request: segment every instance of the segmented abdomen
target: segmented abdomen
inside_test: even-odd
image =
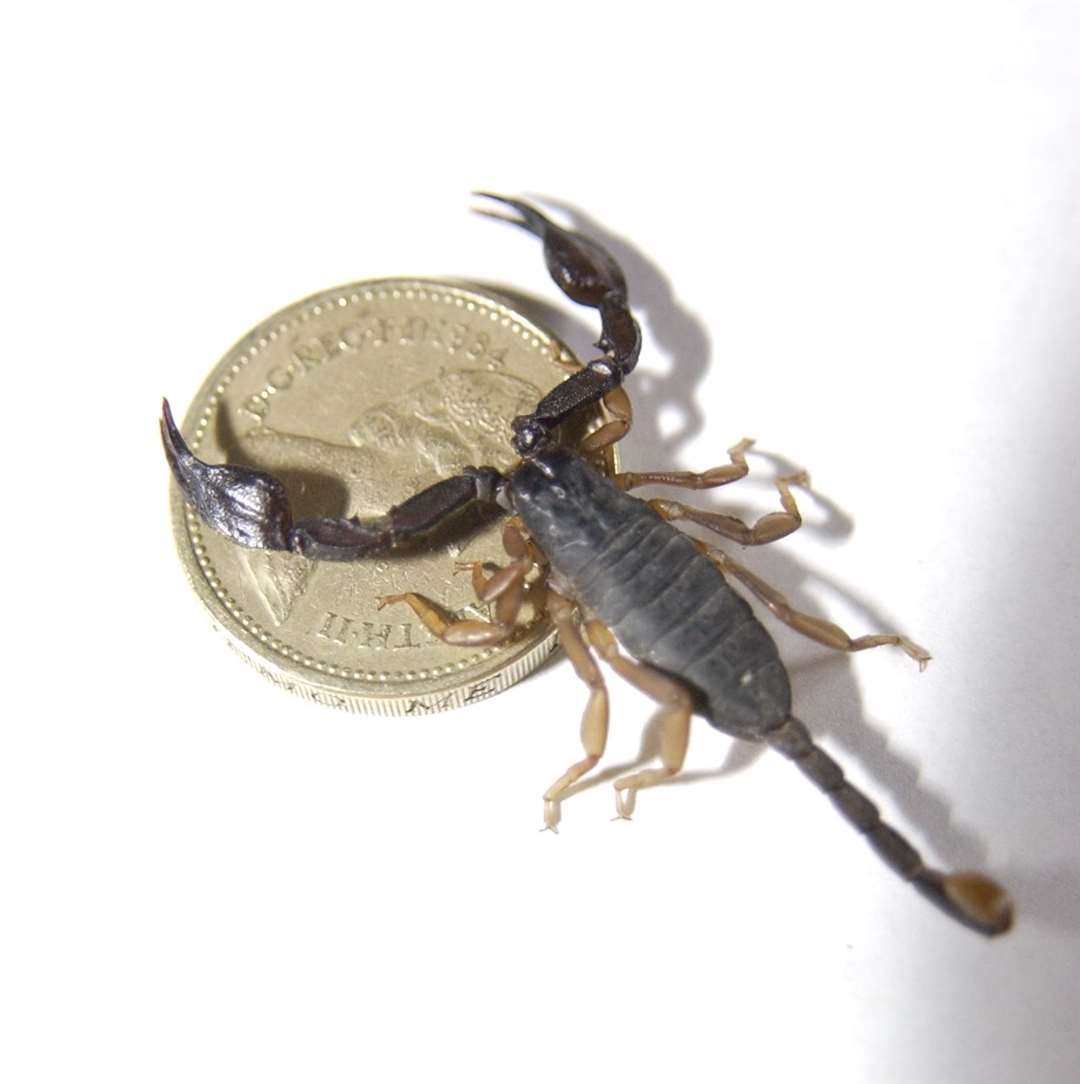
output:
[[[515,506],[527,529],[587,612],[609,626],[629,655],[683,680],[695,691],[699,709],[719,728],[747,738],[769,729],[790,715],[790,687],[773,641],[745,601],[732,590],[714,564],[701,554],[691,540],[658,516],[647,504],[622,492],[576,456],[561,450],[543,454],[536,465],[526,464],[512,476]]]

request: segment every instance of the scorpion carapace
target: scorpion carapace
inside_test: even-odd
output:
[[[622,271],[607,251],[589,238],[560,227],[526,202],[481,193],[507,210],[482,212],[521,226],[541,238],[550,274],[569,298],[600,311],[600,356],[545,395],[532,412],[514,419],[510,438],[521,463],[507,475],[490,466],[471,467],[422,491],[375,519],[319,518],[293,522],[286,488],[273,476],[247,467],[205,464],[189,451],[165,403],[161,431],[169,463],[187,499],[207,524],[243,546],[289,550],[315,560],[355,561],[419,539],[472,503],[497,505],[512,515],[502,534],[510,560],[504,568],[465,564],[479,601],[490,604],[491,620],[460,620],[417,593],[384,596],[378,605],[406,604],[434,636],[452,645],[497,644],[515,636],[527,597],[535,614],[549,614],[578,676],[590,687],[581,729],[584,754],[543,795],[545,827],[555,831],[568,789],[601,760],[608,733],[608,696],[595,656],[659,703],[660,764],[614,781],[618,816],[630,817],[638,791],[676,775],[685,760],[691,715],[702,714],[714,727],[742,739],[764,742],[797,764],[894,870],[950,915],[984,934],[999,934],[1011,926],[1012,906],[1004,889],[980,873],[943,873],[926,866],[915,849],[881,818],[876,806],[848,782],[841,769],[792,714],[789,681],[771,637],[725,576],[749,589],[777,618],[820,643],[851,652],[891,643],[924,667],[930,655],[897,633],[851,637],[838,626],[794,609],[780,594],[726,552],[681,532],[672,523],[686,520],[741,545],[767,544],[796,530],[802,522],[791,487],[809,484],[804,472],[777,480],[781,509],[748,524],[728,514],[701,511],[671,500],[638,500],[629,491],[648,484],[698,489],[722,486],[747,476],[748,439],[728,449],[728,463],[701,473],[677,471],[602,475],[588,458],[623,437],[631,426],[632,410],[621,385],[636,363],[642,342]],[[573,449],[558,445],[558,427],[569,416],[602,400],[608,420]]]

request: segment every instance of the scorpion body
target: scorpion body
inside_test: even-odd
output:
[[[529,534],[546,555],[563,588],[591,616],[603,622],[630,655],[688,684],[696,710],[723,732],[754,740],[789,717],[791,699],[788,679],[772,638],[716,567],[687,536],[664,520],[651,506],[621,491],[581,458],[557,448],[515,472],[511,480],[514,506]]]
[[[747,474],[748,439],[729,449],[729,463],[701,473],[665,471],[604,477],[588,459],[629,431],[633,412],[621,385],[637,363],[642,337],[628,304],[626,279],[610,254],[593,240],[558,226],[526,202],[481,193],[514,213],[485,213],[523,227],[541,239],[549,272],[568,298],[598,310],[601,318],[600,356],[549,392],[531,413],[513,419],[511,442],[521,461],[508,475],[489,466],[473,467],[431,486],[375,519],[321,517],[294,522],[285,488],[277,478],[246,466],[204,464],[187,447],[165,403],[161,430],[167,459],[187,499],[208,525],[244,546],[291,551],[314,560],[353,561],[390,550],[424,536],[471,504],[497,505],[513,515],[502,535],[510,563],[495,570],[475,562],[458,567],[471,572],[474,591],[491,608],[491,621],[457,619],[424,596],[412,592],[380,598],[378,605],[406,604],[435,636],[452,645],[496,644],[514,637],[525,599],[552,619],[575,671],[590,689],[581,729],[584,752],[544,793],[545,828],[557,830],[562,802],[575,782],[597,764],[606,746],[609,698],[595,656],[659,703],[660,765],[615,779],[617,813],[629,819],[638,791],[666,780],[682,769],[693,713],[736,738],[766,743],[796,764],[896,872],[952,917],[988,936],[1008,930],[1013,912],[1007,893],[993,881],[978,873],[944,873],[927,866],[912,845],[882,820],[877,807],[855,787],[791,711],[791,689],[775,643],[728,579],[746,586],[776,617],[811,638],[839,650],[857,651],[891,643],[924,666],[930,655],[903,635],[879,633],[852,638],[838,626],[794,609],[778,592],[719,548],[682,533],[672,523],[685,520],[742,545],[768,544],[792,532],[802,523],[790,486],[809,484],[804,473],[776,480],[782,509],[749,524],[729,515],[699,510],[668,500],[641,501],[628,491],[647,484],[702,489],[733,483]],[[563,420],[600,401],[610,419],[571,450],[556,439]]]

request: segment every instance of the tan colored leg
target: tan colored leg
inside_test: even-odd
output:
[[[553,591],[548,592],[549,611],[557,628],[561,645],[570,659],[577,674],[590,688],[590,696],[581,720],[581,740],[586,756],[572,765],[543,795],[545,829],[556,832],[561,816],[561,799],[566,790],[597,764],[605,749],[608,731],[608,695],[601,673],[574,620],[575,605]]]
[[[410,592],[380,597],[376,600],[377,609],[396,603],[406,603],[426,628],[439,639],[448,644],[456,646],[483,646],[501,643],[510,638],[514,631],[513,623],[496,623],[479,620],[454,620],[440,605],[420,594]]]
[[[906,637],[896,634],[872,634],[853,638],[840,627],[830,622],[794,609],[780,593],[745,567],[720,550],[701,544],[701,549],[724,573],[732,575],[752,591],[776,617],[792,628],[815,641],[838,650],[854,652],[884,645],[898,646],[918,664],[920,671],[924,670],[932,657],[926,650]]]
[[[539,550],[523,532],[523,524],[519,517],[514,516],[506,524],[503,529],[501,539],[505,552],[514,559],[518,559],[529,556],[535,565],[542,565],[547,562]]]
[[[613,634],[599,621],[589,621],[586,626],[587,638],[610,666],[626,680],[658,702],[660,709],[657,719],[661,731],[660,754],[663,767],[645,770],[615,779],[617,817],[629,820],[633,812],[638,790],[658,783],[678,773],[683,765],[688,745],[690,720],[693,710],[692,697],[684,686],[647,665],[627,658],[621,654]]]
[[[511,522],[503,531],[504,548],[516,559],[506,568],[498,569],[489,577],[484,576],[484,562],[471,562],[457,565],[457,571],[471,570],[473,587],[478,599],[483,602],[494,602],[494,621],[470,620],[454,620],[441,606],[425,596],[413,592],[384,596],[377,599],[377,609],[395,603],[406,603],[430,632],[445,643],[457,646],[482,646],[502,643],[515,632],[515,622],[524,602],[526,577],[534,565],[527,542]],[[543,604],[543,591],[535,593],[538,610]]]
[[[525,533],[522,522],[519,517],[515,516],[505,524],[502,533],[502,542],[504,549],[509,556],[516,560],[528,558],[535,567],[544,568],[548,565],[546,556]]]
[[[495,625],[512,625],[521,609],[525,592],[525,578],[534,566],[546,564],[544,559],[518,528],[516,522],[512,520],[503,529],[502,540],[505,551],[515,559],[506,567],[495,567],[489,577],[485,575],[487,562],[458,562],[455,567],[456,572],[471,571],[472,586],[478,600],[485,603],[495,602]]]
[[[632,408],[630,399],[624,389],[620,387],[613,390],[603,397],[602,402],[607,412],[612,416],[612,420],[602,425],[599,429],[585,437],[578,448],[582,454],[593,453],[611,445],[622,439],[630,430],[632,423]]]
[[[739,480],[748,474],[749,468],[744,455],[754,444],[754,439],[745,438],[727,450],[731,463],[700,473],[680,471],[637,473],[628,472],[615,475],[612,480],[621,489],[625,491],[648,485],[666,485],[697,490],[717,487]]]
[[[751,527],[736,517],[720,513],[707,512],[663,499],[649,500],[649,505],[665,519],[671,521],[686,520],[705,527],[744,546],[766,544],[791,534],[802,525],[801,515],[790,489],[791,485],[809,486],[809,478],[805,471],[777,479],[776,484],[784,511],[763,515]]]

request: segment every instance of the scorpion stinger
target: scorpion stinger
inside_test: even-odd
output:
[[[603,330],[596,344],[605,354],[549,392],[531,414],[517,417],[513,422],[513,445],[518,454],[527,457],[548,441],[554,429],[567,417],[615,392],[637,363],[641,345],[641,331],[628,306],[627,288],[624,273],[602,245],[573,231],[559,227],[531,205],[518,200],[478,191],[475,195],[502,203],[520,213],[520,219],[479,208],[479,213],[523,227],[542,239],[546,264],[553,279],[572,301],[600,310]]]

